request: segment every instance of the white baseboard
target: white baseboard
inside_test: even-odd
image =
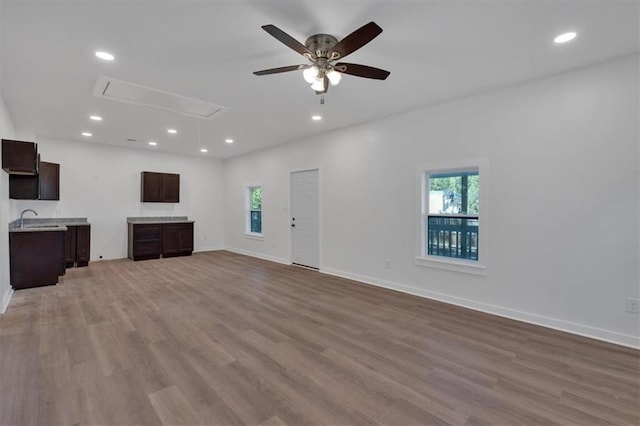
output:
[[[412,287],[361,275],[328,268],[321,268],[319,272],[357,281],[367,284],[389,289],[470,309],[498,316],[516,320],[565,332],[636,349],[640,349],[640,337],[616,332],[558,319],[539,315],[475,301],[428,290]]]
[[[288,259],[271,256],[260,253],[248,251],[243,250],[229,247],[224,247],[223,250],[229,251],[235,253],[244,255],[257,258],[274,262],[287,265],[289,265],[292,263]]]
[[[194,253],[200,252],[215,251],[223,250],[224,248],[220,246],[216,246],[218,247],[199,247],[196,249],[194,249]]]
[[[0,306],[0,314],[4,314],[6,311],[9,305],[12,296],[14,292],[13,288],[9,288],[7,292],[3,295],[2,303]]]

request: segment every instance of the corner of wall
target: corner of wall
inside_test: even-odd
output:
[[[10,220],[9,195],[9,180],[8,176],[4,171],[0,171],[0,304],[0,314],[5,312],[9,304],[13,292],[10,284],[9,261],[9,247],[8,224]],[[9,138],[14,137],[15,130],[12,121],[0,92],[0,138]]]

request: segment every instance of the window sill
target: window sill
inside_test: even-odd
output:
[[[472,261],[459,260],[448,258],[444,258],[433,256],[429,256],[427,257],[416,257],[415,264],[422,267],[429,267],[448,270],[450,271],[459,272],[477,275],[487,275],[487,270],[486,266]]]
[[[252,233],[248,232],[250,233],[245,233],[245,238],[250,239],[262,241],[264,238],[262,233]]]

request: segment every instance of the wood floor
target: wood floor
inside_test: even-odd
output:
[[[638,351],[471,311],[298,268],[271,263],[226,252],[208,252],[189,257],[139,262],[126,260],[94,262],[87,268],[69,269],[61,285],[15,292],[7,314],[0,316],[0,425],[66,424],[150,424],[283,425],[328,424],[334,425],[519,424],[639,424],[640,356]]]

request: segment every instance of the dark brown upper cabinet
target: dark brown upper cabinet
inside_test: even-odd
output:
[[[60,200],[60,164],[45,162],[40,162],[38,177],[39,185],[39,200]]]
[[[141,173],[141,202],[155,202],[178,203],[179,201],[180,187],[180,175],[178,174],[161,173],[153,172],[142,172]]]
[[[2,168],[10,174],[19,175],[36,175],[38,172],[38,166],[37,143],[29,142],[2,139]]]
[[[9,177],[9,199],[32,200],[38,200],[38,175],[29,176],[31,175],[13,175],[12,173]]]
[[[179,203],[180,183],[180,174],[163,174],[163,201],[166,202]]]
[[[59,179],[60,165],[55,163],[43,162],[39,162],[38,171],[38,175],[21,175],[11,174],[9,177],[9,198],[13,199],[44,200],[59,200]]]

